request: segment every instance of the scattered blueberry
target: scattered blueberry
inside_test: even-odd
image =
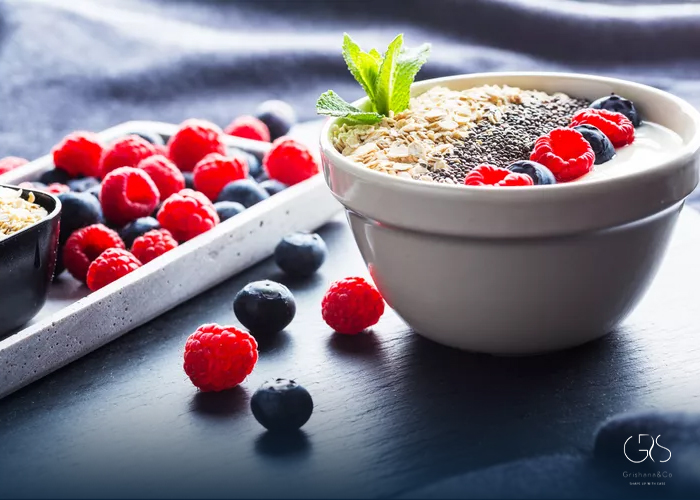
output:
[[[95,197],[88,193],[67,192],[57,195],[62,205],[59,242],[64,243],[73,232],[84,227],[94,224],[103,222],[103,216],[101,207],[99,202]]]
[[[194,182],[194,176],[193,172],[182,172],[183,176],[185,180],[185,187],[189,189],[195,189]]]
[[[270,131],[272,141],[273,140],[288,133],[291,128],[296,122],[296,115],[293,108],[286,102],[279,100],[269,100],[260,104],[256,111],[255,116],[266,124]]]
[[[613,145],[606,135],[595,126],[587,124],[583,124],[572,127],[582,134],[586,140],[591,146],[595,154],[595,162],[593,163],[597,165],[609,161],[615,154],[615,149]]]
[[[166,144],[163,138],[160,134],[148,132],[135,132],[131,135],[136,135],[144,139],[152,144],[162,146]]]
[[[229,201],[222,201],[214,203],[214,208],[215,208],[221,222],[227,220],[244,211],[245,207],[241,203]]]
[[[313,411],[313,399],[306,389],[293,380],[278,378],[265,382],[260,388],[256,390],[251,399],[251,409],[256,420],[268,430],[278,432],[298,430],[308,421]]]
[[[312,233],[297,232],[284,237],[274,250],[274,258],[277,265],[287,274],[294,277],[303,277],[310,276],[318,270],[327,257],[328,251],[325,243],[318,234]]]
[[[525,174],[531,177],[535,185],[540,185],[555,184],[556,180],[552,172],[548,168],[541,164],[530,160],[521,160],[513,163],[506,168],[509,170],[518,173]]]
[[[260,187],[267,191],[270,196],[272,196],[282,191],[288,187],[287,185],[280,182],[276,180],[272,180],[268,179],[259,183]]]
[[[275,333],[284,329],[294,318],[296,311],[295,299],[289,289],[280,283],[266,280],[249,283],[234,297],[233,307],[235,315],[242,324],[253,333]]]
[[[39,177],[38,181],[46,185],[53,184],[53,183],[66,184],[71,178],[70,174],[69,174],[64,170],[58,168],[54,168],[45,172]]]
[[[67,180],[67,184],[71,191],[80,192],[84,192],[88,191],[93,188],[100,185],[100,180],[95,177],[85,177],[83,178]]]
[[[255,182],[249,179],[244,179],[231,182],[222,189],[216,201],[232,201],[240,203],[247,208],[252,206],[257,203],[269,198],[270,195]]]
[[[131,247],[135,239],[140,236],[151,230],[160,229],[160,224],[154,217],[141,217],[129,223],[120,229],[119,233],[127,248]]]
[[[633,102],[614,93],[609,96],[600,98],[591,103],[590,108],[603,109],[614,112],[618,112],[626,116],[632,123],[634,127],[638,127],[642,123],[638,112]]]

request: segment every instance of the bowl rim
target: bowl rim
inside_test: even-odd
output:
[[[494,189],[489,186],[471,186],[423,181],[395,176],[372,170],[356,162],[350,160],[335,149],[330,140],[332,127],[339,122],[341,118],[330,118],[326,120],[320,134],[320,142],[322,153],[336,166],[357,177],[390,189],[400,189],[431,195],[449,195],[453,196],[457,193],[464,193],[477,198],[485,194],[491,200],[506,198],[512,201],[519,199],[526,199],[532,196],[561,196],[572,194],[582,195],[599,192],[601,187],[613,188],[617,186],[634,184],[656,178],[674,165],[680,165],[692,159],[700,150],[700,112],[686,101],[674,95],[650,86],[622,79],[580,73],[560,72],[514,72],[486,72],[456,75],[419,81],[411,85],[412,92],[424,92],[435,86],[467,80],[489,78],[508,78],[527,77],[550,78],[590,81],[635,88],[654,95],[658,98],[675,102],[683,112],[695,122],[696,134],[672,155],[657,164],[635,172],[609,178],[604,177],[581,182],[571,182],[537,186],[510,186],[506,189]],[[369,99],[365,97],[352,104],[361,108]]]
[[[56,218],[60,213],[62,209],[62,204],[59,198],[55,195],[39,189],[29,189],[18,186],[0,183],[0,188],[4,188],[16,190],[20,190],[24,193],[38,193],[51,199],[54,203],[54,209],[46,215],[47,216],[3,239],[0,243],[5,244],[6,242],[10,242],[16,237],[45,223],[47,223]]]

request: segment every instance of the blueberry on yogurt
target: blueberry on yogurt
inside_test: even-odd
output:
[[[595,155],[594,165],[598,165],[606,162],[613,158],[615,154],[615,149],[609,138],[599,129],[592,125],[584,124],[573,127],[574,129],[582,134],[584,138],[591,146]]]
[[[599,109],[604,109],[609,111],[618,112],[627,117],[632,123],[635,128],[641,124],[641,120],[638,112],[633,102],[625,98],[615,94],[610,94],[612,95],[600,98],[591,103],[590,108]]]

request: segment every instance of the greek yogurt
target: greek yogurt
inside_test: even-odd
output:
[[[660,164],[672,153],[683,145],[683,141],[681,137],[670,129],[655,123],[645,121],[635,129],[635,138],[632,144],[616,149],[616,154],[612,159],[604,163],[594,166],[592,171],[573,182],[580,182],[624,176],[634,172],[648,169]]]

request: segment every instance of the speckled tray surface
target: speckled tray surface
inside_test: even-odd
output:
[[[65,273],[52,286],[46,305],[34,319],[20,330],[0,339],[0,398],[88,353],[269,256],[280,239],[290,232],[315,229],[327,222],[340,208],[323,181],[322,176],[318,175],[275,195],[155,260],[116,282],[94,293]],[[177,130],[176,124],[137,121],[125,123],[101,132],[100,136],[106,141],[131,133],[146,132],[161,134],[166,139]],[[51,156],[45,156],[1,177],[3,183],[12,184],[34,179],[53,166]],[[228,136],[226,145],[262,155],[270,144]]]

